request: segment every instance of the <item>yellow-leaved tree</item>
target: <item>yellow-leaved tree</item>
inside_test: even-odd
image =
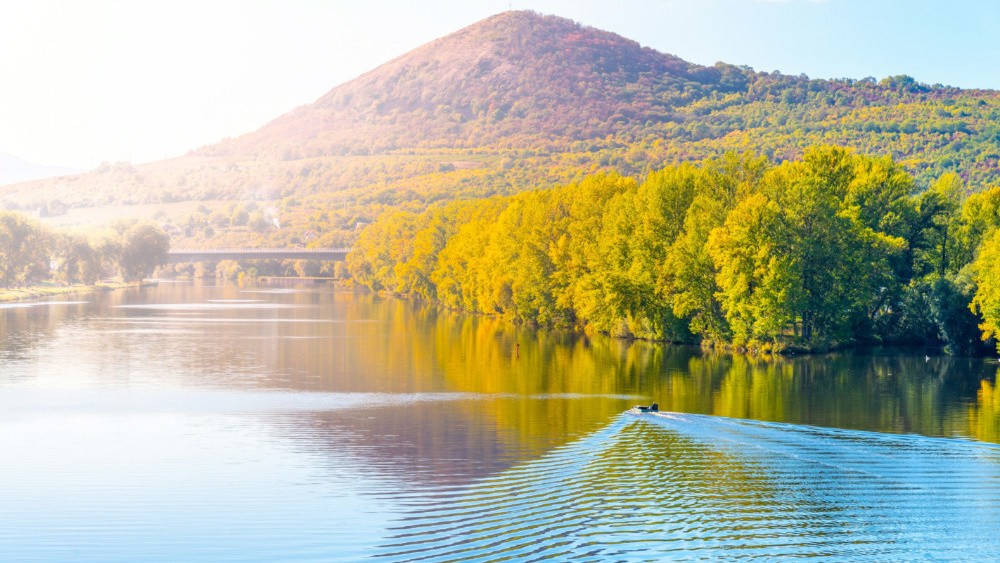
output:
[[[983,322],[979,325],[983,340],[1000,337],[1000,230],[995,230],[992,235],[985,240],[980,247],[978,255],[972,264],[973,279],[977,287],[970,308],[981,316]],[[997,350],[1000,351],[1000,343]]]

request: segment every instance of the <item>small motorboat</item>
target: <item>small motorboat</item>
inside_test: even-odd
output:
[[[659,412],[658,404],[654,402],[651,405],[647,406],[638,405],[633,408],[637,410],[642,413],[653,412]]]

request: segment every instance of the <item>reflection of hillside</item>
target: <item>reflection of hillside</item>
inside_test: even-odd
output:
[[[539,399],[484,398],[422,403],[398,407],[388,405],[383,409],[332,411],[311,414],[300,423],[290,424],[288,437],[305,444],[310,449],[335,452],[338,457],[346,455],[354,458],[367,469],[398,482],[422,486],[462,486],[505,470],[526,460],[537,459],[547,452],[564,446],[606,424],[608,419],[621,412],[622,407],[609,400],[570,398]]]
[[[538,457],[550,448],[552,444],[542,441],[526,442],[496,424],[496,414],[501,402],[485,399],[418,403],[399,408],[388,406],[384,409],[335,411],[307,415],[307,419],[288,425],[290,437],[307,444],[310,449],[336,452],[337,457],[352,457],[362,467],[397,483],[419,486],[441,487],[462,486],[505,470],[522,460]]]

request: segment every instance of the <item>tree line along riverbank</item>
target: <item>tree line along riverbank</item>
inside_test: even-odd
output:
[[[840,146],[814,146],[799,160],[776,163],[752,154],[730,154],[696,163],[664,167],[640,181],[613,173],[596,174],[576,184],[506,196],[442,203],[423,212],[387,211],[361,234],[348,264],[355,281],[372,289],[435,302],[452,309],[500,316],[516,322],[631,338],[693,343],[759,351],[815,350],[864,342],[941,346],[955,355],[987,352],[1000,323],[1000,186],[968,195],[961,175],[946,172],[921,191],[912,177],[891,159],[861,155]]]
[[[83,232],[52,229],[23,213],[4,211],[0,213],[0,299],[12,300],[79,291],[98,286],[100,281],[116,277],[126,283],[139,282],[159,264],[165,262],[169,246],[169,236],[156,224],[132,221],[121,222],[105,229]]]
[[[334,262],[314,260],[259,260],[241,261],[229,260],[167,264],[170,241],[168,234],[157,224],[138,221],[121,221],[103,229],[76,231],[50,228],[24,212],[0,211],[0,302],[20,301],[99,290],[133,286],[154,272],[167,277],[218,278],[251,284],[261,276],[284,276],[300,278],[325,277],[343,282],[349,277],[343,261]]]

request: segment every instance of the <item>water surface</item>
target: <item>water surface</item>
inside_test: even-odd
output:
[[[263,287],[164,283],[155,288],[97,294],[84,300],[2,306],[0,319],[0,561],[302,560],[306,561],[621,560],[786,558],[808,556],[824,559],[1000,559],[1000,500],[1000,396],[994,390],[996,362],[888,352],[844,354],[769,362],[668,347],[534,331],[324,286]],[[634,416],[628,407],[654,399],[670,414]]]

